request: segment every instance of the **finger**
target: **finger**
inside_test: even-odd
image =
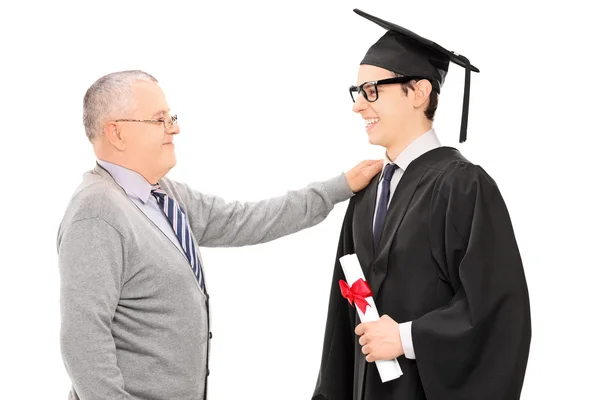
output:
[[[378,159],[376,160],[367,160],[363,161],[366,165],[370,166],[379,163],[383,163],[383,161],[382,159]]]
[[[366,361],[370,363],[371,363],[375,361],[374,357],[370,354],[369,353],[366,357]]]
[[[363,175],[364,176],[370,179],[371,178],[373,177],[382,170],[383,164],[384,163],[378,163],[380,164],[376,164],[366,167],[361,171]]]
[[[364,336],[361,336],[359,340],[359,344],[363,346],[368,343],[368,340],[367,335],[362,335]]]
[[[370,165],[372,160],[364,160],[360,162],[354,167],[357,169],[362,169]]]
[[[381,160],[377,163],[375,163],[370,166],[370,168],[375,170],[377,172],[382,169],[384,163],[383,160]]]
[[[362,323],[358,325],[355,329],[355,334],[361,336],[364,334],[370,323],[368,322],[364,323]]]
[[[361,350],[363,354],[368,354],[370,353],[370,349],[369,346],[363,346]]]

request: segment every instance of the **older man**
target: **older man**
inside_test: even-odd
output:
[[[188,400],[205,398],[209,347],[209,298],[203,272],[204,266],[197,246],[241,246],[267,242],[312,226],[322,221],[337,203],[344,201],[363,188],[381,170],[382,162],[364,161],[348,172],[283,196],[252,203],[225,202],[219,197],[203,194],[164,176],[176,163],[173,140],[179,130],[176,117],[172,116],[164,94],[154,77],[141,71],[122,71],[102,77],[89,88],[84,98],[84,126],[98,160],[94,169],[86,173],[71,200],[60,226],[57,240],[61,288],[61,348],[65,366],[73,385],[69,398],[91,400],[101,399]]]

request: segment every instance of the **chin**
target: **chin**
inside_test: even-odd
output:
[[[384,146],[385,141],[383,137],[374,132],[370,133],[369,132],[368,137],[369,143],[373,145]]]
[[[163,160],[162,164],[161,162],[161,167],[165,172],[165,174],[175,167],[176,163],[176,160],[170,159],[168,160]]]

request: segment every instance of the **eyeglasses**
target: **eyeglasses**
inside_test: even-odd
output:
[[[173,125],[177,123],[177,115],[174,115],[166,119],[165,118],[157,119],[140,120],[136,119],[120,119],[114,121],[116,122],[140,122],[155,123],[162,122],[165,129],[166,130],[170,130],[173,126]]]
[[[378,85],[390,84],[403,83],[407,83],[413,80],[419,80],[424,78],[414,76],[403,76],[374,81],[369,81],[365,82],[359,86],[350,86],[349,91],[353,102],[356,102],[359,93],[362,93],[364,98],[369,102],[375,102],[378,98]]]

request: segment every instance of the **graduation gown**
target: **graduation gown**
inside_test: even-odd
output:
[[[520,397],[529,352],[531,332],[529,297],[523,267],[508,211],[496,183],[482,168],[469,162],[455,148],[439,147],[422,155],[409,164],[392,196],[379,246],[373,249],[373,220],[377,191],[378,177],[350,200],[341,231],[332,280],[320,369],[312,400],[476,400],[512,400]],[[361,321],[356,311],[340,293],[339,279],[346,280],[338,258],[356,252],[371,290],[380,315],[386,314],[399,323],[412,320],[412,338],[416,359],[397,358],[404,374],[399,378],[382,384],[375,363],[367,363],[354,329]]]

